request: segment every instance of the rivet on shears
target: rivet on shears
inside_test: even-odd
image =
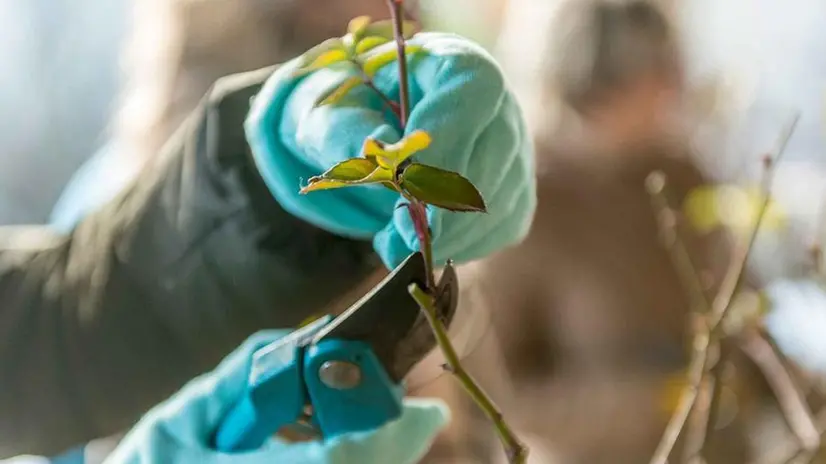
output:
[[[360,367],[352,363],[341,361],[327,361],[319,368],[319,377],[322,382],[329,387],[334,389],[343,390],[354,388],[360,384],[362,375]]]

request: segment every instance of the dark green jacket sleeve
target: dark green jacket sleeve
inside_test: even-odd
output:
[[[369,244],[331,235],[289,215],[272,199],[253,165],[242,127],[251,100],[272,68],[220,80],[185,125],[123,194],[80,224],[69,236],[57,236],[42,228],[0,229],[0,458],[23,453],[52,455],[84,441],[128,429],[149,408],[168,397],[190,379],[213,367],[251,333],[260,329],[292,326],[317,313],[380,266]]]

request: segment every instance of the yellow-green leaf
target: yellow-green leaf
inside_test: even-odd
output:
[[[393,171],[395,168],[392,158],[388,156],[388,152],[386,151],[384,143],[374,139],[368,138],[365,141],[362,151],[363,156],[367,159],[373,161],[383,168]]]
[[[359,85],[363,83],[363,79],[358,76],[353,76],[348,78],[341,83],[330,92],[322,96],[320,100],[316,102],[316,106],[321,106],[334,104],[339,102],[343,98],[352,90]]]
[[[393,149],[398,151],[398,162],[403,161],[416,153],[429,147],[432,141],[430,135],[426,132],[422,130],[418,130],[411,133],[398,143],[391,146],[386,147],[388,150]]]
[[[394,49],[372,55],[364,60],[363,67],[364,73],[370,77],[374,77],[378,70],[396,60],[398,55],[396,50]],[[408,56],[419,52],[423,50],[422,46],[414,45],[407,45],[405,49],[405,54]]]
[[[387,39],[394,39],[394,31],[393,22],[389,20],[382,20],[374,22],[366,27],[363,31],[364,36],[376,36],[383,37]],[[415,34],[417,26],[415,22],[409,21],[403,21],[402,33],[404,38],[408,39]]]
[[[416,153],[427,148],[431,144],[431,139],[428,133],[422,130],[418,130],[411,133],[397,143],[387,145],[377,140],[368,138],[365,142],[362,151],[363,156],[368,159],[375,160],[379,165],[394,172],[398,166],[404,161]]]
[[[377,47],[387,43],[391,40],[389,39],[378,36],[369,36],[360,40],[357,44],[355,50],[355,55],[361,55]]]
[[[300,70],[298,74],[304,74],[328,67],[335,64],[347,61],[349,57],[345,49],[334,49],[325,52],[316,58],[308,65]]]
[[[333,51],[345,51],[344,43],[341,38],[331,38],[312,48],[303,54],[300,59],[301,63],[301,68],[295,73],[297,77],[312,71],[312,69],[308,69],[310,65],[318,60],[322,56]]]
[[[404,169],[401,175],[400,184],[402,188],[414,197],[428,204],[452,211],[477,212],[486,212],[486,206],[481,194],[470,181],[457,173],[417,163],[412,163]]]
[[[362,153],[364,156],[369,158],[372,157],[374,158],[385,154],[385,144],[375,139],[369,138],[365,140],[362,151]]]
[[[369,176],[376,168],[376,164],[369,160],[362,158],[353,158],[337,163],[320,176],[326,179],[348,181],[355,181],[363,179]]]
[[[359,16],[351,20],[348,25],[348,33],[352,34],[357,40],[364,32],[370,24],[372,19],[368,16]]]
[[[304,194],[314,191],[334,189],[358,185],[375,184],[381,184],[393,181],[393,173],[376,165],[373,161],[363,158],[354,158],[343,161],[337,164],[320,176],[317,176],[310,179],[308,185],[301,189],[300,193]]]
[[[354,181],[361,184],[374,183],[382,183],[391,182],[395,179],[392,171],[382,168],[379,166],[368,176],[363,179],[359,181]]]

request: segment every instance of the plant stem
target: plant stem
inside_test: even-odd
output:
[[[422,289],[414,283],[409,288],[410,293],[422,309],[444,354],[447,365],[450,371],[457,379],[469,395],[493,424],[505,448],[509,462],[513,464],[523,464],[527,461],[528,450],[515,435],[494,403],[461,364],[459,357],[451,344],[447,331],[438,316],[432,295]]]
[[[737,248],[737,253],[723,280],[718,296],[713,303],[710,324],[711,332],[716,333],[720,331],[722,323],[731,307],[732,299],[742,282],[746,265],[752,249],[756,241],[763,220],[770,203],[770,197],[775,171],[775,167],[781,159],[799,120],[800,114],[796,113],[782,136],[774,159],[767,155],[764,160],[763,180],[761,184],[761,188],[763,195],[763,201],[758,211],[758,215],[755,224],[747,241]]]
[[[410,202],[409,209],[409,213],[419,240],[421,250],[424,256],[425,262],[427,282],[426,283],[428,291],[432,292],[436,289],[432,251],[432,246],[427,217],[426,205],[411,196],[404,194],[405,198]]]
[[[512,464],[523,464],[527,462],[528,450],[515,435],[494,403],[478,384],[463,367],[449,337],[448,332],[436,309],[434,296],[436,289],[429,222],[427,216],[426,204],[405,193],[403,189],[399,189],[408,202],[408,212],[414,225],[419,242],[421,251],[424,256],[426,271],[426,288],[422,289],[414,283],[409,288],[412,297],[416,300],[423,312],[433,332],[437,343],[445,358],[448,368],[461,384],[471,398],[483,412],[493,423],[504,447],[508,460]],[[390,10],[398,56],[399,82],[399,116],[402,132],[405,130],[409,113],[409,92],[407,62],[403,30],[404,0],[387,0]],[[373,86],[374,90],[381,93]]]
[[[677,408],[670,419],[660,442],[650,462],[652,464],[667,464],[670,455],[677,441],[685,428],[692,410],[698,398],[704,374],[707,369],[709,337],[696,336],[694,346],[694,353],[689,370],[689,383],[681,395]]]
[[[392,113],[398,117],[401,124],[402,118],[400,105],[391,99],[377,88],[373,81],[365,72],[361,63],[354,62],[361,72],[364,85],[366,86],[375,92]]]
[[[681,397],[677,410],[671,418],[653,458],[650,464],[666,464],[675,444],[685,428],[690,414],[697,402],[699,391],[706,377],[712,377],[716,384],[722,382],[718,371],[710,372],[710,351],[715,350],[720,353],[721,338],[725,337],[723,323],[732,306],[732,300],[743,283],[746,266],[770,202],[771,189],[776,165],[782,156],[799,119],[799,113],[793,119],[781,138],[775,158],[766,157],[764,161],[764,170],[762,186],[764,200],[760,206],[757,218],[748,238],[736,251],[716,297],[710,305],[704,295],[694,295],[694,301],[704,303],[703,313],[706,321],[695,336],[694,348],[689,375],[690,383]],[[674,259],[679,274],[687,284],[689,291],[696,292],[697,274],[684,245],[675,232],[674,241],[668,247]],[[650,176],[647,186],[657,213],[662,214],[664,208],[668,209],[668,202],[664,190],[666,185],[665,176],[660,172],[657,176]],[[801,442],[810,444],[813,440],[810,431]],[[726,361],[721,355],[717,363]],[[719,403],[719,399],[712,398],[712,403]],[[714,395],[720,395],[717,389]],[[713,412],[708,418],[714,418]]]
[[[697,433],[702,434],[703,441],[698,443],[698,447],[693,450],[692,458],[701,457],[709,453],[708,445],[708,441],[718,424],[719,420],[720,410],[723,406],[723,399],[725,372],[728,365],[732,347],[728,344],[719,339],[714,339],[717,357],[715,363],[711,366],[707,375],[708,380],[711,384],[710,398],[704,406],[705,410],[698,408],[697,413],[702,420],[698,422],[698,427],[702,427],[702,431]]]
[[[744,345],[744,350],[763,372],[772,390],[789,428],[794,434],[803,450],[812,452],[817,450],[821,443],[819,431],[814,417],[803,394],[786,366],[786,361],[775,350],[774,344],[765,332],[754,332],[747,336]]]
[[[405,42],[403,32],[403,0],[387,0],[388,5],[394,27],[394,35],[397,48],[399,75],[400,120],[403,129],[406,125],[409,112],[409,91],[407,65],[407,59],[405,49]]]

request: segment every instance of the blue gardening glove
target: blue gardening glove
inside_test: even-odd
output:
[[[401,418],[373,432],[349,434],[326,442],[313,442],[289,444],[273,440],[257,451],[234,454],[225,454],[210,449],[210,441],[221,420],[241,397],[247,382],[253,353],[257,349],[285,335],[286,331],[266,331],[254,335],[226,359],[212,372],[195,379],[174,396],[148,413],[125,438],[106,462],[110,464],[164,463],[177,464],[268,464],[279,463],[302,464],[337,464],[342,463],[377,464],[394,463],[405,464],[418,462],[426,452],[435,436],[449,422],[448,409],[436,400],[406,400]]]
[[[426,52],[410,57],[411,112],[406,131],[425,130],[433,137],[429,148],[417,154],[419,162],[458,172],[471,180],[484,195],[489,214],[460,213],[431,208],[429,212],[436,264],[442,264],[448,257],[460,262],[480,258],[523,239],[530,225],[536,201],[532,147],[521,112],[496,63],[480,46],[455,35],[423,32],[413,37],[408,44],[422,46]],[[287,210],[306,221],[340,235],[373,240],[374,247],[387,266],[393,268],[418,247],[415,231],[405,208],[397,208],[403,201],[397,193],[375,186],[363,186],[299,195],[299,189],[313,176],[318,175],[339,161],[358,156],[365,139],[371,136],[390,144],[401,139],[396,119],[372,90],[360,85],[335,106],[314,107],[315,102],[340,82],[345,71],[323,69],[300,79],[293,77],[301,62],[297,59],[278,68],[255,99],[244,127],[258,167],[274,197]],[[398,97],[398,67],[395,61],[379,70],[374,84],[387,95]],[[381,46],[389,50],[396,46],[391,43]]]

